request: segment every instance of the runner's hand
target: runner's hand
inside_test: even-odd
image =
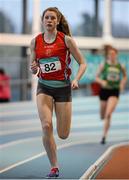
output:
[[[101,85],[103,88],[107,86],[107,81],[103,80],[101,80]]]
[[[37,63],[34,61],[33,61],[30,66],[31,71],[34,75],[35,74],[38,72],[38,68],[39,68]]]
[[[72,89],[78,89],[79,88],[78,81],[79,80],[74,79],[71,84]]]

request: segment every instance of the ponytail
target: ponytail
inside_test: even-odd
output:
[[[69,26],[67,21],[62,13],[60,11],[61,17],[59,23],[57,26],[57,30],[62,32],[67,35],[71,36],[71,34]]]

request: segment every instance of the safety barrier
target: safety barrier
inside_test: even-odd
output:
[[[121,147],[128,146],[129,146],[129,142],[125,142],[115,145],[112,146],[108,148],[108,149],[95,163],[88,168],[90,169],[86,170],[86,171],[80,178],[80,180],[89,179],[89,180],[91,179],[95,179],[96,177],[102,169],[107,162],[109,162],[110,158],[111,159],[114,152],[115,151],[119,148]],[[105,176],[104,179],[107,179]],[[129,177],[125,178],[128,179],[129,179]]]

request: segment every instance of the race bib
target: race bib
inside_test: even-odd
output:
[[[61,65],[60,61],[55,61],[53,62],[49,62],[40,64],[40,66],[42,73],[48,73],[55,72],[59,70],[61,70]]]
[[[107,76],[107,80],[112,81],[114,82],[119,80],[119,75],[114,73],[111,73]]]

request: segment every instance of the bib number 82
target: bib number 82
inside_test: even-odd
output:
[[[43,69],[47,72],[52,71],[56,71],[56,68],[54,63],[49,63],[51,64],[46,64],[44,65],[45,69]]]
[[[56,62],[52,62],[41,64],[40,65],[40,66],[42,73],[49,73],[54,72],[60,70],[61,70],[61,65],[60,61],[54,61]]]

